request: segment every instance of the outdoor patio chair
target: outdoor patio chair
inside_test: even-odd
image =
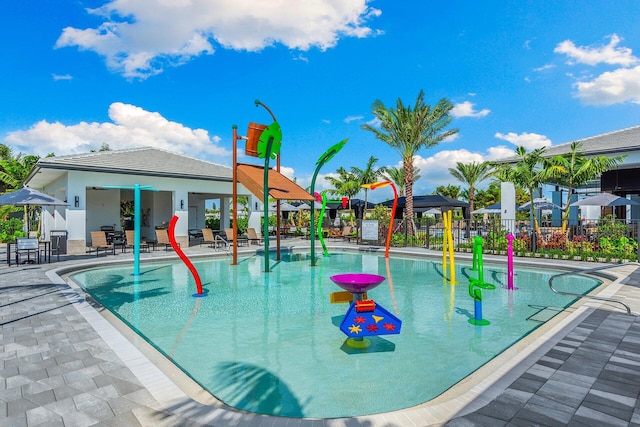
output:
[[[328,237],[331,238],[342,238],[342,231],[338,228],[332,228],[329,230],[329,234]]]
[[[351,235],[352,229],[352,227],[350,226],[345,226],[342,230],[341,238],[344,240],[350,241],[353,236]]]
[[[212,229],[206,228],[202,228],[204,229],[201,229],[202,238],[200,242],[200,246],[203,243],[207,243],[209,247],[216,248],[217,248],[218,244],[221,241],[216,241],[216,237],[214,234]]]
[[[203,234],[203,233],[201,229],[189,229],[188,231],[189,239],[200,239],[202,244]]]
[[[134,230],[125,230],[125,234],[126,242],[122,250],[126,253],[126,249],[129,248],[133,249],[134,247],[135,236],[134,235]],[[150,252],[150,245],[147,241],[140,237],[140,251],[146,250],[146,252]]]
[[[234,239],[234,235],[233,228],[225,228],[225,233],[226,239],[229,244],[233,244]],[[240,235],[239,237],[238,235],[238,246],[239,246],[244,243],[248,245],[248,240],[247,236]]]
[[[91,231],[91,243],[89,247],[89,251],[96,250],[96,256],[99,256],[100,250],[103,250],[107,255],[107,251],[111,251],[115,256],[115,245],[107,243],[107,239],[104,231]]]
[[[247,228],[247,233],[249,244],[260,244],[262,240],[254,228]]]
[[[52,235],[50,238],[49,257],[52,255],[56,255],[58,263],[60,261],[61,243],[62,236],[60,235]],[[50,258],[49,258],[49,262],[50,262]]]
[[[156,229],[155,232],[156,236],[157,246],[164,246],[166,252],[170,248],[172,248],[172,246],[168,236],[168,231],[165,229]],[[178,246],[180,246],[179,244],[178,242]]]
[[[27,259],[22,261],[22,263],[40,263],[39,242],[37,238],[16,238],[16,245],[15,258],[16,264],[20,264],[20,257],[26,255]],[[35,259],[31,259],[31,255],[32,253]]]

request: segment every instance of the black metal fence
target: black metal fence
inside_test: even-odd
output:
[[[508,242],[506,236],[510,233],[514,235],[513,250],[516,255],[525,256],[531,254],[554,258],[575,259],[606,261],[626,259],[633,260],[638,259],[639,220],[618,219],[607,217],[596,220],[582,220],[579,225],[569,225],[564,229],[560,227],[552,227],[543,221],[538,227],[532,227],[530,221],[502,220],[497,217],[486,221],[458,219],[452,221],[451,233],[454,248],[459,251],[471,250],[475,236],[483,237],[483,250],[494,253],[506,253]],[[445,231],[443,220],[431,217],[425,217],[415,220],[415,233],[410,233],[408,223],[404,220],[395,221],[391,238],[391,247],[421,247],[436,250],[442,250]],[[385,245],[389,224],[379,224],[377,239],[372,239],[371,231],[363,233],[363,223],[359,220],[357,224],[359,244]]]

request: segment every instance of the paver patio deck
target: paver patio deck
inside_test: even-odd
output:
[[[444,425],[451,426],[565,426],[617,426],[640,425],[640,317],[628,315],[612,304],[582,303],[524,348],[514,350],[509,360],[454,397],[442,396],[432,402],[402,411],[354,418],[315,420],[264,416],[238,411],[215,402],[206,405],[189,397],[85,300],[82,291],[65,283],[56,272],[83,262],[96,263],[95,256],[65,257],[60,263],[0,267],[0,426],[228,426],[347,426],[376,427]],[[640,270],[635,266],[620,267],[619,278],[601,293],[623,299],[635,313],[640,312]],[[99,263],[131,259],[131,253],[99,258]],[[185,250],[191,256],[213,252],[210,248],[196,246]],[[142,255],[142,259],[167,257],[167,253],[160,251]],[[285,246],[308,247],[308,241],[284,241]],[[425,250],[411,249],[414,254],[424,254]],[[0,247],[0,260],[6,255]],[[255,251],[255,247],[242,250]]]

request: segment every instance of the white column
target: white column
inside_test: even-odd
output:
[[[514,183],[509,182],[501,182],[501,218],[502,226],[507,229],[510,233],[515,235],[516,228],[516,224],[515,220],[516,216],[516,196]]]

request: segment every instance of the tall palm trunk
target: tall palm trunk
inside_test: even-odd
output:
[[[404,171],[406,196],[405,199],[405,219],[408,236],[415,236],[415,231],[416,229],[414,221],[413,196],[412,186],[413,188],[413,155],[409,158],[405,158],[403,163]]]

